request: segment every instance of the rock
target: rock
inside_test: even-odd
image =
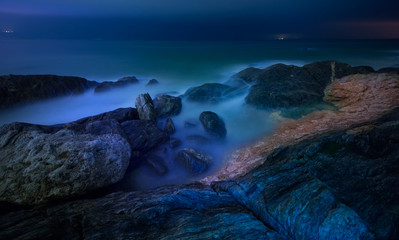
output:
[[[197,125],[197,123],[193,121],[185,121],[184,124],[184,128],[188,129],[195,128]]]
[[[157,147],[162,144],[168,142],[169,138],[168,134],[159,129],[154,122],[150,121],[140,120],[133,120],[129,121],[126,121],[121,124],[122,128],[127,136],[132,149],[132,151],[138,151],[147,152]]]
[[[132,84],[138,83],[138,81],[136,77],[132,76],[127,76],[129,77],[124,77],[115,82],[109,81],[105,81],[101,83],[95,88],[94,92],[96,93],[105,92],[113,89],[122,88],[128,86]]]
[[[166,121],[164,128],[164,132],[165,132],[170,135],[174,133],[175,133],[176,129],[175,130],[175,126],[171,118],[168,118]]]
[[[179,151],[176,157],[175,161],[184,167],[190,172],[193,174],[200,174],[206,171],[209,167],[212,162],[212,157],[196,150],[191,148],[184,148],[183,150]]]
[[[377,71],[379,73],[388,73],[399,74],[399,67],[385,67],[387,68],[382,68]]]
[[[160,175],[165,175],[168,171],[168,169],[163,159],[160,157],[156,155],[151,155],[146,158],[146,160],[147,164],[156,172]]]
[[[151,96],[147,93],[143,94],[141,94],[136,98],[135,105],[139,115],[140,120],[145,120],[156,121],[157,117],[156,111],[155,111],[153,102]]]
[[[71,123],[62,128],[19,123],[5,125],[0,128],[0,201],[5,201],[17,204],[30,205],[42,204],[52,200],[79,195],[110,185],[119,181],[124,175],[129,163],[131,149],[118,122],[114,120],[102,120],[83,124]]]
[[[249,68],[244,70],[233,76],[233,79],[237,79],[246,83],[253,83],[246,98],[246,103],[261,108],[282,108],[301,107],[312,104],[320,104],[324,95],[324,88],[335,79],[354,74],[374,73],[374,69],[370,67],[364,66],[352,67],[347,64],[334,61],[325,61],[323,62],[317,62],[305,65],[303,67],[289,66],[282,64],[277,64],[264,69]]]
[[[186,140],[190,143],[191,143],[198,145],[202,145],[200,146],[207,144],[208,144],[212,141],[208,138],[200,135],[190,135],[186,137]]]
[[[130,120],[139,120],[138,111],[134,108],[118,108],[118,109],[108,112],[80,119],[75,122],[79,123],[83,123],[90,122],[98,120],[101,120],[114,119],[120,123]]]
[[[280,240],[284,239],[278,233],[264,225],[245,208],[238,204],[226,193],[216,193],[212,189],[199,185],[189,185],[185,186],[156,188],[150,191],[140,191],[125,193],[119,192],[95,199],[75,201],[58,206],[35,210],[25,210],[0,216],[0,239],[41,239],[45,237],[49,239],[135,239],[139,240],[152,239],[242,239]]]
[[[199,118],[205,130],[213,136],[221,139],[225,138],[227,132],[223,120],[219,118],[219,116],[215,113],[210,111],[206,111],[201,113]]]
[[[167,117],[177,115],[181,112],[182,106],[182,102],[180,97],[175,97],[167,95],[159,95],[153,101],[156,113],[159,118]]]
[[[159,84],[158,80],[154,79],[151,79],[151,81],[150,79],[146,85],[148,86],[151,85],[155,85]]]
[[[171,149],[174,149],[178,147],[182,144],[182,141],[180,139],[174,138],[170,138],[169,145]]]
[[[289,66],[282,64],[277,64],[263,70],[257,76],[257,80],[251,87],[248,94],[245,99],[246,103],[261,108],[283,108],[299,106],[317,102],[322,100],[324,87],[319,84],[305,69],[291,65]]]
[[[7,108],[17,104],[32,102],[57,97],[83,93],[87,89],[95,87],[98,83],[94,81],[89,81],[83,78],[76,77],[49,75],[8,75],[4,76],[0,76],[0,108]]]
[[[189,101],[195,102],[208,103],[217,103],[229,98],[239,95],[237,94],[240,94],[235,91],[238,89],[227,85],[216,83],[207,83],[200,86],[191,88],[186,91],[183,96],[185,98]]]

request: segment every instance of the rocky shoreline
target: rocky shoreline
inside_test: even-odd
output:
[[[279,64],[262,70],[250,68],[236,74],[227,84],[207,84],[189,89],[180,97],[160,95],[153,99],[147,94],[138,95],[134,108],[126,108],[78,120],[71,123],[49,126],[18,123],[0,126],[0,205],[3,209],[0,216],[0,239],[181,239],[395,239],[399,238],[399,168],[399,76],[396,69],[381,69],[379,73],[368,67],[354,67],[331,60],[298,67]],[[177,163],[193,175],[204,174],[212,163],[212,156],[185,145],[186,139],[177,139],[172,136],[176,130],[171,117],[179,114],[184,101],[209,102],[216,103],[247,92],[246,103],[261,108],[272,108],[280,112],[281,124],[272,134],[232,153],[225,167],[193,184],[160,187],[143,191],[120,192],[118,186],[130,171],[145,163],[161,175],[168,171],[162,154],[172,152]],[[221,141],[228,136],[223,120],[214,112],[203,112],[198,118],[208,135],[192,137],[196,141]],[[286,119],[284,113],[294,108],[322,104],[332,105],[337,110],[319,110],[294,119]],[[118,82],[133,84],[129,78]]]

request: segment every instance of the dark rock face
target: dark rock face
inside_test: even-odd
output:
[[[174,149],[178,147],[182,144],[182,141],[176,138],[170,138],[169,145],[171,149]]]
[[[50,75],[8,75],[6,76],[0,76],[0,108],[6,108],[16,104],[37,101],[56,97],[82,93],[89,88],[95,87],[98,83],[93,81],[89,81],[83,78],[78,77],[74,77]]]
[[[263,166],[241,178],[219,184],[215,186],[232,194],[239,201],[253,211],[258,218],[281,233],[288,229],[287,238],[298,239],[374,239],[374,233],[376,239],[399,239],[398,199],[399,195],[399,109],[373,123],[356,126],[349,130],[326,135],[292,146],[279,149],[267,157]],[[300,224],[306,222],[306,226]]]
[[[207,103],[217,103],[219,102],[237,95],[240,92],[236,92],[237,88],[222,84],[216,83],[207,83],[200,86],[191,88],[186,91],[183,96],[189,101]]]
[[[166,121],[164,128],[164,132],[168,133],[170,135],[174,133],[175,133],[176,129],[174,124],[171,118],[168,118]]]
[[[148,93],[144,94],[141,94],[136,98],[135,105],[139,115],[140,120],[145,120],[156,121],[157,117],[156,110],[155,112],[154,104],[151,97]]]
[[[83,123],[90,122],[98,120],[102,120],[113,119],[121,123],[125,121],[132,120],[139,120],[139,116],[137,110],[134,108],[118,108],[118,109],[108,112],[92,116],[77,120],[76,123]]]
[[[289,66],[282,64],[277,64],[264,69],[248,68],[233,76],[234,81],[241,81],[252,85],[246,98],[246,102],[251,105],[261,108],[287,108],[304,106],[310,104],[316,104],[322,102],[325,87],[333,80],[337,78],[341,78],[348,75],[360,73],[371,73],[375,71],[370,67],[363,66],[353,67],[347,64],[333,61],[325,61],[308,64],[302,67],[293,66]]]
[[[151,85],[155,85],[159,84],[158,80],[154,79],[151,79],[151,81],[150,79],[146,85],[148,86]]]
[[[132,84],[138,83],[138,79],[137,78],[133,76],[128,76],[130,77],[124,77],[115,82],[109,81],[105,81],[101,83],[95,88],[94,92],[97,93],[108,91],[113,89],[125,87]]]
[[[153,103],[158,117],[161,118],[177,115],[181,112],[182,106],[182,102],[180,97],[175,97],[167,95],[159,95],[154,99]]]
[[[83,194],[89,191],[110,185],[122,179],[129,164],[131,149],[118,122],[114,120],[103,120],[79,124],[75,123],[67,124],[63,128],[17,123],[1,126],[0,131],[0,201],[5,201],[13,203],[26,205],[41,204],[59,198]]]
[[[179,151],[176,157],[176,162],[183,166],[184,167],[189,171],[194,174],[199,174],[205,172],[209,167],[212,162],[212,157],[205,154],[194,149],[190,148],[186,148],[180,151]]]
[[[192,143],[196,145],[204,145],[209,144],[211,143],[211,139],[208,138],[200,135],[190,135],[186,137],[186,140],[190,143]]]
[[[210,239],[255,239],[282,240],[281,235],[264,225],[247,210],[236,202],[226,193],[217,194],[211,189],[200,186],[185,186],[154,189],[146,192],[116,193],[97,199],[71,202],[60,206],[39,210],[26,210],[8,214],[0,217],[0,239],[6,239],[92,239]]]
[[[216,138],[218,138],[222,139],[226,137],[227,131],[225,127],[225,125],[223,121],[216,113],[210,111],[206,111],[201,113],[199,118],[206,131]]]
[[[379,73],[388,73],[399,74],[399,67],[385,67],[387,68],[382,68],[377,71]]]
[[[157,127],[155,123],[151,121],[139,120],[132,120],[130,121],[126,121],[121,124],[122,128],[127,136],[133,151],[137,150],[140,151],[146,152],[153,149],[169,140],[168,134],[162,131]]]

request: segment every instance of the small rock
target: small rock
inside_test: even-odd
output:
[[[155,111],[153,102],[151,96],[147,93],[143,94],[140,94],[136,99],[135,105],[138,112],[138,113],[140,120],[145,120],[156,121],[157,115]]]
[[[105,81],[101,83],[95,88],[94,92],[96,93],[108,91],[117,88],[119,88],[129,86],[127,85],[138,83],[138,81],[136,77],[132,76],[127,76],[129,77],[124,77],[115,82],[109,81]]]
[[[207,83],[200,86],[190,88],[184,93],[184,97],[189,101],[197,102],[210,103],[217,103],[229,98],[233,97],[238,95],[239,93],[235,87],[232,87],[224,84],[216,83]]]
[[[227,133],[223,120],[219,118],[219,117],[216,113],[209,111],[205,111],[200,114],[200,118],[199,118],[206,131],[212,135],[216,137],[221,139],[226,137],[226,133]]]
[[[166,117],[170,116],[177,115],[181,112],[182,106],[182,102],[180,97],[175,97],[168,95],[158,95],[154,100],[154,107],[158,117],[163,118],[161,117]]]
[[[199,145],[209,144],[212,141],[208,138],[200,135],[190,135],[186,137],[186,140],[190,142],[191,143]]]
[[[164,128],[164,132],[168,133],[170,135],[174,133],[175,133],[176,129],[175,130],[175,126],[171,118],[168,118],[166,121]]]
[[[146,160],[146,161],[151,168],[156,171],[159,175],[163,175],[167,173],[168,171],[168,169],[163,159],[160,157],[156,155],[150,155]]]
[[[184,124],[184,128],[191,129],[191,128],[195,128],[197,125],[198,124],[192,121],[185,121]]]
[[[182,143],[183,142],[179,139],[175,138],[170,138],[169,145],[172,149],[174,149],[181,145]]]
[[[183,166],[184,167],[189,171],[194,174],[199,174],[205,172],[209,167],[212,161],[212,157],[196,150],[191,148],[184,148],[183,150],[179,151],[176,157],[176,162]]]
[[[150,79],[146,85],[148,85],[146,86],[153,85],[159,84],[158,80],[154,79],[151,79],[151,81]]]

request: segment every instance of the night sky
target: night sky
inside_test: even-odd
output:
[[[260,40],[271,39],[282,36],[286,38],[303,39],[376,39],[399,38],[399,0],[356,0],[352,1],[322,0],[139,0],[0,0],[0,28],[3,36],[12,36],[16,38],[94,39],[125,39],[148,40]]]

